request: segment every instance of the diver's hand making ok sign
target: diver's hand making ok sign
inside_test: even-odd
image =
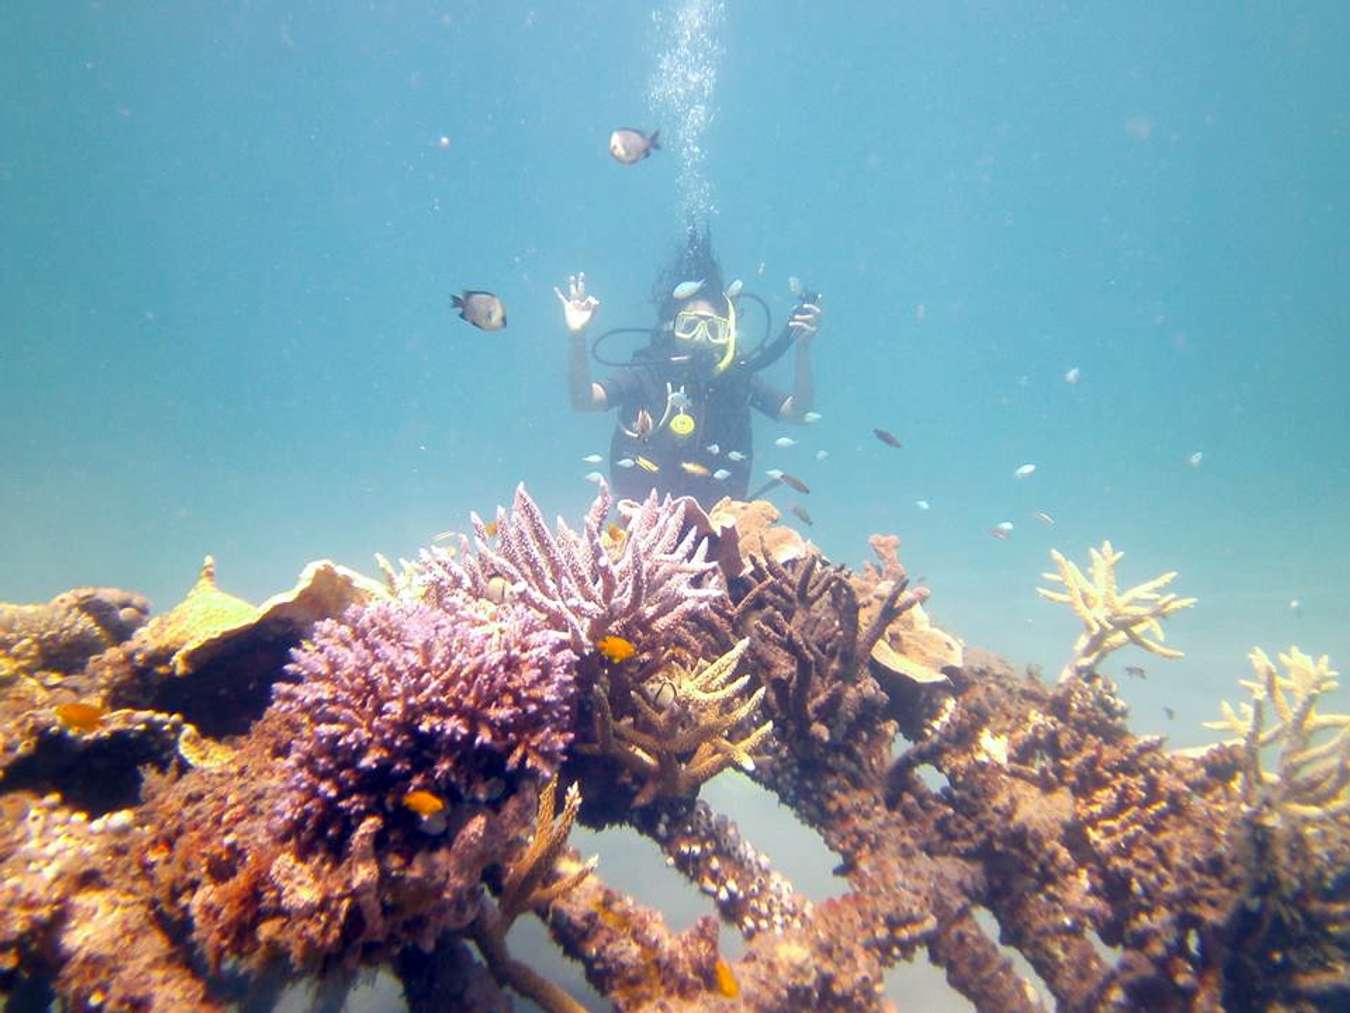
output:
[[[809,344],[819,330],[820,322],[823,315],[823,309],[815,303],[805,302],[797,306],[792,316],[786,325],[796,332],[797,342],[803,346]]]
[[[572,334],[581,334],[590,323],[596,309],[600,303],[596,297],[586,295],[585,273],[569,276],[569,295],[565,295],[559,288],[555,286],[555,293],[563,305],[566,327]]]

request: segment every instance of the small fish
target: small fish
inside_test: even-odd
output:
[[[460,310],[460,317],[474,326],[486,331],[495,331],[505,328],[507,324],[507,313],[503,302],[493,293],[476,290],[465,290],[460,296],[451,295],[452,308]]]
[[[611,541],[622,543],[627,538],[627,531],[615,522],[611,521],[606,527],[605,532]]]
[[[710,454],[715,456],[720,453],[720,446],[716,443],[707,445],[705,449]]]
[[[1036,464],[1023,464],[1016,468],[1013,474],[1014,478],[1019,480],[1027,478],[1036,471]]]
[[[719,481],[723,481],[730,477],[731,473],[728,469],[720,468],[713,472],[712,477]]]
[[[737,998],[739,994],[739,985],[730,966],[723,958],[719,957],[714,964],[714,974],[717,992],[724,998]]]
[[[488,580],[485,598],[495,604],[501,605],[513,599],[516,593],[514,585],[506,578],[500,575],[494,575]]]
[[[743,283],[740,279],[736,279],[725,289],[725,294],[728,299],[735,299],[741,292],[743,288]]]
[[[107,709],[100,705],[76,701],[60,704],[54,708],[56,715],[63,725],[70,729],[82,732],[92,731],[98,727],[107,713]]]
[[[1146,677],[1146,672],[1141,666],[1133,665],[1124,667],[1124,673],[1132,678],[1143,679]]]
[[[689,461],[681,461],[680,468],[689,474],[701,477],[708,477],[711,470],[701,463]]]
[[[791,437],[785,436],[777,438],[774,442],[775,446],[786,449],[796,445],[797,441]]]
[[[406,808],[422,817],[430,817],[443,812],[446,807],[443,799],[437,795],[429,791],[419,789],[409,792],[403,796],[402,803]]]
[[[1174,720],[1176,716],[1175,710],[1171,707],[1164,704],[1163,709],[1164,713],[1168,720]]]
[[[692,280],[679,283],[672,291],[672,297],[678,301],[688,300],[698,293],[702,288],[705,283],[706,279],[702,279],[697,281]]]
[[[620,128],[613,131],[609,140],[609,152],[619,162],[626,165],[632,165],[650,156],[653,150],[660,150],[659,137],[659,130],[646,134],[634,128]]]
[[[604,481],[604,476],[602,472],[596,471],[592,471],[587,473],[584,477],[586,481],[598,484]]]
[[[810,488],[800,479],[790,474],[784,473],[780,471],[778,477],[780,481],[802,494],[810,494]]]
[[[813,521],[809,513],[799,504],[793,503],[790,507],[791,512],[806,524],[813,526]]]
[[[875,436],[882,442],[887,445],[898,449],[904,447],[899,438],[887,430],[879,428],[874,428],[873,431]]]
[[[781,481],[784,474],[782,470],[774,468],[766,470],[765,474],[772,479],[776,481]]]
[[[915,506],[922,511],[927,511],[931,509],[930,502],[924,499],[915,500]]]
[[[584,456],[581,460],[585,463],[592,464],[598,464],[602,462],[604,458],[599,453],[592,453]]]
[[[817,461],[824,461],[829,455],[829,451],[822,449],[816,451],[815,457]]]
[[[1202,451],[1196,451],[1187,457],[1187,462],[1192,468],[1199,467],[1201,464],[1204,456]]]
[[[739,451],[733,450],[727,453],[727,458],[734,462],[740,462],[747,459],[747,455]]]
[[[1079,368],[1075,366],[1066,371],[1063,377],[1065,383],[1072,385],[1076,384],[1080,378],[1081,372]]]
[[[632,458],[624,457],[615,462],[616,466],[627,469],[634,467],[636,462]]]
[[[600,654],[613,664],[621,663],[636,654],[636,648],[634,644],[625,638],[613,635],[608,635],[597,641],[595,645]]]
[[[668,398],[668,404],[677,411],[682,411],[686,410],[691,406],[692,402],[688,394],[681,390],[671,392]]]
[[[634,426],[634,434],[636,438],[645,442],[650,436],[654,427],[653,419],[651,414],[647,409],[643,408],[638,411],[635,417]]]
[[[639,455],[635,460],[636,464],[644,470],[654,474],[660,470],[658,465],[654,462],[647,458]]]
[[[790,276],[787,281],[789,292],[795,297],[800,297],[803,291],[801,282],[799,278],[795,276]]]
[[[499,526],[498,521],[494,519],[486,522],[483,526],[485,533],[490,537],[494,537],[497,535]]]
[[[1013,522],[1007,521],[1002,521],[996,525],[991,529],[990,534],[997,539],[1002,540],[1007,540],[1014,528]]]
[[[1043,511],[1037,511],[1032,514],[1032,516],[1043,524],[1049,527],[1055,525],[1055,520],[1051,515]]]
[[[1298,616],[1301,616],[1301,601],[1296,598],[1289,601],[1288,608]]]
[[[817,422],[823,417],[820,412],[812,411],[808,411],[802,415],[803,421],[808,424]]]

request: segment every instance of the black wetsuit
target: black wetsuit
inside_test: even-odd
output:
[[[705,508],[724,496],[744,499],[749,489],[752,449],[751,406],[776,419],[788,396],[737,364],[716,378],[695,379],[693,374],[646,348],[635,354],[633,363],[601,382],[609,405],[617,409],[618,418],[610,449],[611,482],[617,497],[642,500],[653,487],[662,493],[693,496]],[[651,415],[652,431],[645,439],[635,436],[639,411],[644,409]],[[677,407],[681,392],[690,401],[686,407]],[[714,476],[721,468],[731,473],[721,480]],[[728,456],[733,451],[745,456],[739,462]],[[716,445],[717,454],[707,448]]]

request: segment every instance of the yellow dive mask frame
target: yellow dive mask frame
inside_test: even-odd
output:
[[[734,302],[728,300],[728,317],[723,317],[716,314],[698,311],[681,311],[676,314],[673,323],[673,335],[676,340],[691,343],[705,343],[714,348],[722,348],[722,354],[713,372],[718,375],[730,365],[735,356],[736,336],[736,318]]]

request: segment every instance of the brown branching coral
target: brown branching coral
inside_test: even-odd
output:
[[[595,742],[578,746],[582,753],[606,757],[618,762],[641,785],[631,805],[639,808],[659,796],[676,797],[692,794],[704,782],[733,764],[744,770],[754,770],[753,752],[773,728],[769,721],[737,739],[732,733],[756,712],[766,690],[762,687],[748,693],[749,674],[736,678],[736,670],[750,642],[744,638],[729,651],[712,662],[700,660],[688,667],[678,660],[672,660],[639,690],[626,695],[633,713],[616,721],[605,685],[594,688]]]
[[[1163,644],[1164,634],[1160,620],[1196,603],[1194,598],[1181,598],[1172,593],[1158,594],[1159,589],[1170,583],[1177,575],[1175,571],[1166,573],[1122,592],[1118,590],[1115,569],[1123,555],[1105,540],[1100,549],[1090,549],[1090,577],[1055,549],[1050,552],[1058,572],[1042,574],[1045,579],[1063,585],[1063,591],[1037,588],[1038,594],[1051,601],[1068,605],[1084,625],[1084,631],[1075,643],[1073,657],[1061,672],[1061,680],[1090,674],[1107,654],[1131,643],[1163,658],[1180,658],[1181,652]]]
[[[570,1013],[581,1009],[565,992],[510,956],[505,941],[512,923],[523,913],[531,910],[546,912],[552,903],[575,889],[595,868],[595,859],[585,863],[570,861],[560,864],[567,840],[581,803],[581,795],[576,783],[569,786],[563,810],[555,819],[555,798],[559,780],[555,776],[539,793],[534,830],[527,846],[510,861],[495,907],[484,902],[468,932],[500,983],[535,1001],[546,1010]]]

